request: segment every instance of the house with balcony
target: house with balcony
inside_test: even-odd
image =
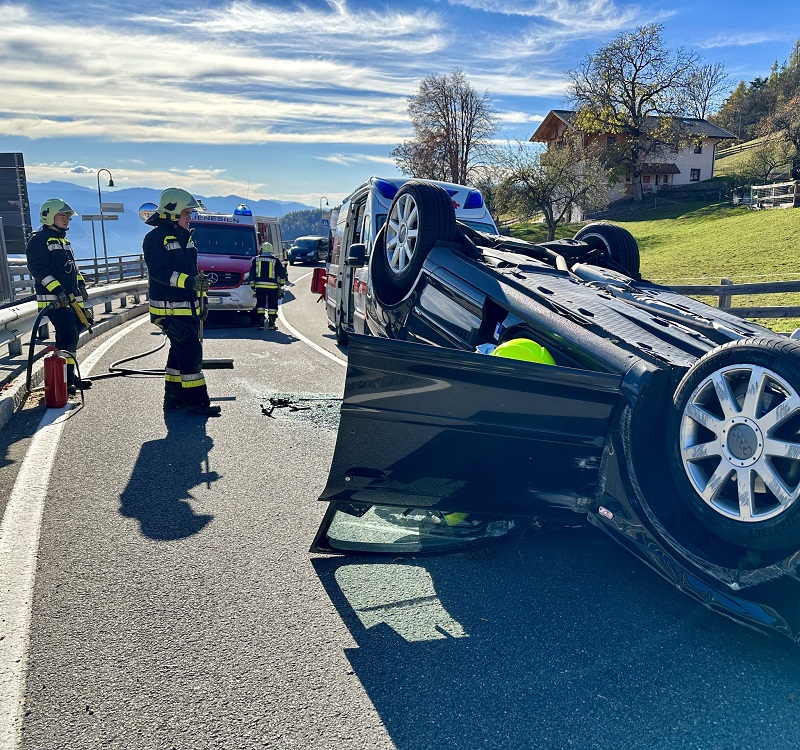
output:
[[[653,193],[662,188],[697,183],[711,179],[714,175],[714,165],[716,150],[719,143],[736,138],[733,134],[703,119],[693,118],[681,118],[689,133],[690,138],[689,145],[678,152],[666,151],[644,164],[641,171],[643,194]],[[551,110],[528,140],[546,144],[548,151],[562,147],[566,133],[574,129],[572,124],[575,112],[568,110]],[[599,133],[583,134],[584,145],[598,144],[603,147],[612,147],[621,136]],[[632,174],[628,174],[612,190],[608,200],[613,201],[633,194]]]

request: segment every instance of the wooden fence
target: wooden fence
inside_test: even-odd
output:
[[[795,208],[800,207],[800,180],[763,185],[752,185],[751,190],[751,207],[760,209],[783,208]]]
[[[715,160],[721,159],[731,155],[752,149],[764,145],[764,139],[757,139],[755,140],[732,146],[716,150],[715,155]]]
[[[774,319],[785,318],[800,318],[800,306],[760,306],[740,307],[732,306],[730,299],[734,296],[800,292],[800,280],[796,281],[764,282],[736,284],[724,277],[719,285],[685,285],[669,286],[672,290],[681,294],[692,296],[710,296],[717,297],[719,308],[739,317],[746,318]]]

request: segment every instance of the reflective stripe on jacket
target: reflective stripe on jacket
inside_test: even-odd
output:
[[[194,290],[194,280],[198,273],[197,266],[197,252],[191,236],[191,231],[180,227],[177,223],[167,219],[157,219],[154,227],[143,239],[143,252],[148,270],[150,309],[152,319],[176,315],[189,316],[199,313],[198,293]]]
[[[28,269],[35,282],[35,291],[39,310],[58,298],[60,294],[73,295],[78,302],[82,303],[86,297],[86,289],[84,280],[76,265],[70,242],[66,237],[66,231],[55,227],[43,226],[41,230],[33,234],[26,247],[26,256]]]
[[[248,277],[251,286],[255,289],[281,289],[286,281],[286,272],[284,267],[280,261],[271,253],[264,253],[254,257]]]

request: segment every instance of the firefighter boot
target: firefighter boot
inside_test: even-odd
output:
[[[187,410],[189,413],[196,414],[208,417],[218,417],[221,413],[221,407],[217,405],[212,405],[193,405],[188,407]]]
[[[73,383],[68,386],[68,396],[76,396],[79,390],[84,391],[90,389],[92,386],[92,381],[87,379],[83,379],[79,380],[76,379]]]
[[[271,330],[277,330],[276,320],[276,316],[272,315],[269,316],[268,329]]]
[[[183,397],[182,389],[178,383],[167,382],[164,394],[163,408],[165,411],[185,408],[187,405]]]

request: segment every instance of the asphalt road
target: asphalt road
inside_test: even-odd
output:
[[[22,750],[162,750],[279,748],[440,750],[476,748],[736,748],[793,749],[800,746],[800,650],[749,631],[695,604],[592,528],[558,531],[464,553],[424,557],[326,557],[307,553],[325,506],[318,502],[333,451],[345,371],[322,307],[309,292],[310,268],[294,266],[282,313],[289,326],[318,346],[314,348],[283,326],[279,333],[259,332],[232,316],[209,321],[205,357],[233,357],[235,369],[206,371],[213,402],[222,405],[222,418],[206,420],[181,414],[163,418],[161,379],[128,377],[97,381],[83,409],[71,411],[60,430],[50,483],[43,490],[40,534],[20,687],[24,702],[19,735]],[[12,498],[27,453],[40,448],[37,426],[45,410],[32,406],[17,414],[0,436],[1,489]],[[158,344],[148,323],[134,327],[101,356],[92,373],[103,373],[110,362]],[[140,362],[142,367],[163,367],[164,349]],[[287,399],[297,408],[279,407],[270,411],[270,398]]]

